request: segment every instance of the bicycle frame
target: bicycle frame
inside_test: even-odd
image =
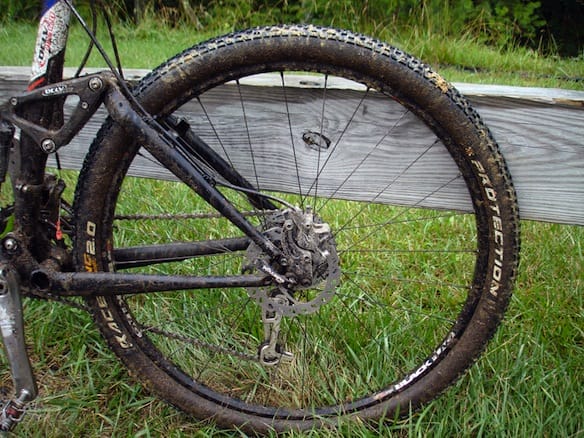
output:
[[[156,120],[145,111],[133,97],[120,74],[115,71],[102,48],[68,0],[45,1],[39,28],[31,78],[27,91],[0,105],[0,184],[8,169],[13,190],[14,204],[13,210],[14,228],[3,235],[0,245],[0,323],[17,396],[5,405],[0,420],[0,430],[10,430],[22,417],[25,404],[36,397],[37,390],[24,343],[21,293],[31,290],[40,297],[48,293],[66,296],[85,296],[116,295],[220,287],[256,287],[283,280],[266,265],[256,266],[263,275],[244,275],[229,277],[188,277],[123,274],[103,272],[73,272],[73,266],[61,235],[60,212],[64,183],[45,173],[48,155],[67,145],[103,103],[112,119],[127,129],[155,158],[240,229],[246,237],[230,239],[218,247],[205,242],[195,242],[186,246],[171,246],[170,253],[177,260],[220,252],[230,248],[245,249],[252,240],[273,259],[280,257],[280,251],[222,196],[213,180],[188,153],[193,151],[202,156],[230,183],[253,193],[253,187],[233,170],[192,132],[178,136],[174,120]],[[71,12],[80,20],[112,70],[63,81],[63,67]],[[65,121],[63,106],[68,96],[77,96],[79,101],[71,116]],[[255,197],[251,203],[266,208],[274,208],[265,198]],[[167,244],[162,248],[146,248],[147,253],[162,250],[168,255],[170,250]],[[15,127],[21,130],[20,142],[14,138]]]
[[[67,80],[55,79],[62,74],[66,38],[69,2],[57,1],[45,12],[54,18],[41,20],[33,71],[41,71],[41,64],[47,65],[47,70],[32,78],[28,92],[13,97],[0,108],[0,118],[21,129],[23,134],[19,145],[12,148],[16,155],[11,173],[14,190],[15,204],[14,209],[15,229],[3,239],[3,256],[9,258],[25,281],[29,280],[31,286],[40,291],[50,290],[68,295],[96,296],[105,293],[133,293],[240,285],[246,287],[265,284],[266,276],[249,277],[249,275],[224,279],[193,277],[138,276],[107,273],[59,273],[66,265],[62,249],[52,244],[47,232],[40,227],[42,198],[56,189],[45,181],[45,168],[47,155],[68,144],[103,103],[114,121],[124,126],[159,161],[177,177],[188,185],[220,213],[241,229],[243,233],[274,259],[280,255],[278,249],[249,223],[216,189],[215,183],[188,154],[189,149],[209,158],[232,183],[252,189],[251,185],[236,174],[229,176],[229,167],[192,133],[181,138],[148,115],[131,96],[119,74],[109,71]],[[46,62],[46,34],[51,34],[56,41],[63,42],[62,50]],[[75,94],[80,100],[68,121],[63,119],[63,105],[65,98]],[[58,205],[53,205],[47,223],[58,224]],[[64,24],[48,30],[43,27],[46,22]],[[41,114],[27,115],[31,106]],[[192,255],[201,254],[200,246],[193,249]],[[59,14],[65,14],[64,20],[59,19]],[[256,204],[266,201],[256,199]],[[119,289],[122,283],[126,288]],[[167,126],[172,122],[164,121]]]

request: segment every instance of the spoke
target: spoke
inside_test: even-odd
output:
[[[373,203],[385,192],[399,180],[410,169],[437,144],[440,143],[438,139],[430,145],[419,155],[391,181],[374,196],[369,202]],[[349,224],[367,208],[368,203],[363,203],[363,205],[359,211],[346,221],[344,225],[339,228],[335,233],[335,235],[342,231]],[[419,201],[413,206],[408,209],[410,209],[418,205],[437,191],[437,190],[427,195]]]
[[[444,214],[435,215],[429,216],[424,216],[410,219],[406,219],[394,220],[392,222],[388,223],[384,221],[382,226],[389,225],[393,225],[411,223],[415,223],[422,222],[427,223],[436,219],[442,219],[455,217],[460,216],[466,216],[468,213],[446,213]],[[370,223],[372,224],[367,224],[352,226],[343,226],[342,230],[339,230],[339,234],[341,232],[351,231],[371,227],[377,227],[381,223]]]
[[[347,271],[343,271],[343,274],[350,278],[351,276],[356,277],[365,277],[373,279],[383,280],[387,282],[400,283],[406,283],[417,284],[427,286],[434,288],[438,286],[441,286],[453,289],[469,290],[471,286],[469,285],[459,284],[439,281],[437,280],[432,281],[426,280],[428,281],[421,280],[402,277],[389,277],[380,275],[376,275],[368,274],[361,272]]]
[[[334,191],[325,201],[319,208],[319,211],[323,209],[331,199],[334,199],[334,197],[349,181],[354,175],[372,155],[374,151],[378,149],[388,136],[393,132],[400,122],[409,112],[409,110],[405,109],[398,119],[390,129],[381,138],[374,146],[361,160],[358,164],[345,178]],[[358,106],[353,114],[353,116],[349,122],[349,124],[364,100],[365,100],[366,95],[364,95]],[[348,129],[348,124],[343,133]],[[369,88],[368,88],[366,94],[369,93]]]
[[[370,237],[374,236],[378,229],[385,226],[389,225],[397,219],[421,204],[427,199],[435,194],[442,189],[461,177],[461,175],[457,175],[425,196],[413,205],[406,208],[402,211],[387,221],[381,223],[377,226],[368,234],[360,241],[363,242]],[[342,252],[345,252],[358,244],[356,243],[346,249]],[[343,226],[335,234],[335,236],[343,230]],[[362,208],[358,214],[362,213],[363,209]],[[352,217],[355,218],[356,216]]]
[[[252,140],[248,120],[247,112],[245,106],[240,80],[236,80],[237,89],[243,118],[244,128],[245,126],[247,144],[252,164],[253,171],[256,184],[256,190],[260,191],[259,174],[257,169],[255,153],[254,153]],[[262,219],[260,219],[264,226],[266,222]],[[240,194],[244,197],[244,192]],[[246,202],[249,202],[246,197]]]
[[[362,318],[357,313],[354,309],[345,302],[339,294],[339,301],[348,314],[352,316],[353,320],[361,327],[360,334],[367,334],[361,338],[364,342],[372,342],[378,346],[383,353],[384,357],[388,358],[387,354],[378,336],[378,333],[373,333],[369,327],[364,323]],[[356,360],[355,356],[347,353],[342,359],[346,361],[350,361],[353,365],[353,366],[358,368],[360,365]],[[347,349],[352,350],[345,339],[344,335],[338,336],[338,330],[335,330],[336,333],[331,333],[331,339],[342,339]],[[326,321],[322,321],[321,315],[317,316],[323,323],[322,325],[323,329],[330,333],[330,326]],[[369,386],[369,382],[365,382],[367,385],[367,392],[374,392],[377,390]],[[361,397],[363,395],[358,393],[357,397]]]
[[[241,107],[243,118],[244,126],[246,131],[247,139],[247,143],[249,150],[253,169],[256,182],[256,189],[260,190],[259,178],[257,169],[256,164],[255,155],[253,149],[250,129],[249,128],[247,113],[245,107],[240,81],[236,79],[237,88]]]
[[[227,323],[225,332],[232,333],[234,329],[238,322],[242,319],[244,312],[246,308],[251,302],[251,298],[247,297],[245,303],[238,308],[239,310],[236,314],[232,314],[231,321]],[[202,365],[198,377],[194,380],[199,380],[203,372],[207,371],[210,364],[218,353],[218,352],[212,350],[206,362]],[[226,336],[226,339],[229,339],[229,336]]]
[[[307,357],[308,334],[307,331],[307,322],[308,318],[304,318],[304,323],[301,329],[303,334],[302,341],[302,351],[303,357]],[[301,400],[305,400],[306,398],[305,388],[306,388],[305,384],[308,364],[307,360],[302,367],[301,376],[301,385],[302,389]]]
[[[319,156],[318,155],[317,175],[314,181],[308,191],[309,193],[315,185],[314,208],[317,208],[316,204],[316,200],[318,196],[318,182],[320,177],[343,138],[355,118],[356,115],[369,93],[370,89],[368,87],[366,91],[363,95],[359,101],[349,119],[345,125],[339,137],[330,151],[327,158],[321,168],[320,163],[320,155],[321,145],[319,144],[318,152]],[[343,182],[341,186],[335,190],[335,194],[342,186],[345,182]],[[323,110],[322,118],[324,118],[324,101],[323,104]],[[321,121],[321,135],[323,129]],[[325,84],[326,87],[326,81]]]
[[[151,155],[142,147],[140,147],[140,148],[136,155],[141,157],[146,160],[158,167],[163,168],[163,167],[158,160],[157,160]]]
[[[361,291],[366,299],[355,297],[349,294],[338,293],[338,297],[343,297],[347,299],[358,299],[361,301],[365,301],[369,304],[381,307],[387,307],[394,311],[403,312],[405,310],[389,306],[385,303],[379,300],[374,297],[352,278],[348,276],[347,277],[350,283],[354,285],[357,289]],[[431,314],[410,308],[406,311],[411,314],[421,315],[426,318],[430,318],[450,324],[454,324],[456,321],[450,318],[447,318],[441,315]],[[402,326],[400,331],[404,332],[414,325],[413,324],[408,327]],[[399,297],[405,300],[408,297]]]
[[[217,130],[208,113],[206,108],[201,101],[200,97],[197,97],[197,101],[199,104],[213,132],[213,134],[220,146],[223,152],[226,159],[232,167],[234,167],[232,162],[231,162],[229,154],[227,152],[223,142],[222,141]]]
[[[318,184],[320,173],[320,167],[322,144],[322,139],[324,127],[326,99],[328,87],[328,81],[329,77],[326,73],[324,84],[322,104],[320,117],[319,140],[317,151],[318,156],[316,169],[317,173],[313,182],[313,183],[306,193],[310,193],[310,192],[315,185],[315,190],[313,202],[315,210],[316,208],[316,202],[318,194]]]
[[[285,103],[286,112],[290,138],[292,149],[297,179],[298,186],[299,196],[302,201],[303,198],[302,189],[300,177],[299,167],[297,155],[296,146],[294,139],[291,117],[285,83],[284,72],[280,72],[282,87]],[[303,203],[301,203],[301,207],[303,207]]]
[[[458,254],[462,253],[467,254],[476,254],[478,250],[472,249],[443,250],[420,250],[398,249],[351,249],[349,250],[342,250],[338,253],[359,253],[382,254],[444,254],[449,253],[454,254]]]

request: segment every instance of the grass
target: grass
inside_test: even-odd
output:
[[[432,65],[450,81],[460,82],[549,87],[584,90],[584,57],[562,58],[551,56],[544,56],[533,50],[515,46],[503,49],[483,44],[475,37],[464,33],[456,37],[448,36],[415,27],[397,30],[390,28],[370,27],[365,29],[355,28],[399,47]],[[194,44],[216,35],[232,31],[233,27],[216,26],[205,30],[193,32],[189,27],[169,27],[148,19],[137,28],[120,24],[116,25],[115,31],[120,48],[123,65],[127,67],[152,69],[173,55]],[[30,23],[4,23],[0,31],[0,43],[3,49],[0,55],[0,65],[30,65],[36,31]],[[87,39],[78,25],[72,25],[67,55],[67,65],[76,68],[87,48]],[[87,65],[95,67],[104,67],[103,61],[94,53]],[[100,34],[104,42],[108,39],[103,24]]]
[[[463,379],[441,397],[407,420],[379,426],[379,430],[383,436],[557,436],[578,437],[584,433],[582,385],[584,370],[582,363],[584,348],[583,318],[584,228],[529,222],[523,222],[522,265],[516,291],[505,321],[486,353]],[[105,346],[87,314],[59,304],[25,300],[25,310],[30,350],[40,386],[41,396],[18,429],[18,436],[42,437],[75,436],[99,437],[182,436],[242,436],[237,432],[220,431],[215,426],[194,421],[152,397],[130,379],[117,360]],[[363,426],[347,425],[341,431],[342,436],[377,436],[377,429]],[[4,371],[2,381],[7,382],[8,377]],[[316,433],[305,436],[323,436]]]
[[[486,353],[462,380],[440,398],[406,420],[376,427],[347,424],[337,433],[346,436],[456,436],[578,436],[583,433],[584,425],[580,414],[584,406],[581,383],[584,375],[581,359],[584,350],[583,318],[584,228],[523,221],[522,263],[516,291],[505,321]],[[151,396],[131,378],[108,349],[86,313],[59,304],[26,299],[25,303],[28,343],[42,394],[18,429],[19,436],[43,437],[76,436],[242,436],[236,431],[220,431],[216,426],[191,419]],[[189,202],[184,190],[176,190],[171,184],[145,180],[131,180],[120,206],[127,213],[145,208],[166,211]],[[210,336],[220,334],[214,321],[224,321],[230,309],[222,304],[223,297],[215,295],[216,302],[197,296],[188,303],[206,311],[200,317],[175,319],[181,329],[207,327],[210,334],[207,341],[218,342]],[[126,241],[135,242],[162,236],[157,225],[151,223],[139,228],[138,233],[126,224],[119,224],[115,234]],[[427,223],[411,237],[428,236],[427,242],[435,245],[435,236],[450,232],[450,220]],[[156,315],[168,320],[169,309],[158,315],[152,302],[140,310],[155,323]],[[401,305],[425,307],[410,294],[396,294]],[[405,321],[398,312],[395,319],[371,325],[385,327],[396,323],[401,330]],[[389,235],[376,234],[376,238],[396,242],[408,237],[399,232]],[[171,351],[183,351],[184,346],[172,341],[163,345]],[[335,321],[346,330],[348,326],[342,318],[331,313],[327,320]],[[410,338],[400,338],[410,346],[419,341],[419,330]],[[75,172],[64,172],[70,188],[74,185]],[[205,226],[205,231],[223,234],[218,225]],[[446,268],[445,260],[429,258],[428,262]],[[10,388],[9,377],[3,365],[2,383]],[[386,373],[374,367],[373,378],[383,378]],[[342,380],[346,385],[356,385],[357,381],[351,377]],[[182,220],[188,234],[197,228]],[[261,333],[255,333],[250,347],[256,346]],[[258,325],[258,312],[246,316]],[[334,342],[320,348],[322,358]],[[241,367],[240,372],[255,373],[254,369]],[[366,213],[373,217],[379,213],[373,208]],[[442,299],[428,307],[444,306]],[[406,268],[391,265],[390,269],[400,271]],[[354,331],[361,330],[369,325],[356,325]],[[302,436],[323,436],[319,431]],[[400,263],[396,256],[387,263]],[[188,356],[193,358],[196,351],[189,351]],[[371,260],[371,267],[381,260]],[[436,294],[425,294],[430,299]]]
[[[519,436],[584,436],[584,365],[584,335],[582,322],[584,318],[584,228],[524,221],[521,269],[515,294],[503,325],[477,365],[443,396],[406,420],[376,427],[345,425],[338,433],[343,436]],[[191,419],[150,395],[129,377],[114,355],[109,352],[87,313],[58,304],[26,299],[25,307],[28,343],[41,394],[17,432],[19,436],[42,437],[79,436],[98,437],[201,436],[244,436],[240,432],[219,430],[216,426]],[[557,79],[563,75],[575,77],[583,74],[582,60],[558,60],[543,58],[532,52],[519,50],[511,52],[476,46],[472,40],[457,39],[453,44],[434,35],[418,35],[414,31],[393,38],[409,51],[438,64],[479,67],[478,73],[446,66],[446,76],[452,80],[582,88],[581,83]],[[155,26],[144,26],[138,29],[121,28],[118,34],[128,66],[150,68],[203,36],[193,36],[180,29],[154,30]],[[19,36],[35,34],[26,25],[10,24],[0,30],[0,64],[28,64],[33,41],[20,45]],[[80,43],[69,50],[70,65],[74,66],[84,50]],[[9,376],[2,361],[1,382],[9,387]],[[316,431],[303,436],[324,436]],[[80,35],[78,28],[73,28],[74,35]],[[138,195],[144,197],[143,184]]]

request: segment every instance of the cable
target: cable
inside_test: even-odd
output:
[[[85,67],[94,46],[93,40],[90,38],[90,42],[85,54],[74,76],[75,78],[79,77],[82,71]],[[97,14],[95,6],[95,0],[90,0],[90,7],[92,15],[92,32],[94,35],[97,34],[97,29],[98,23],[97,18]]]
[[[119,73],[122,78],[124,77],[120,58],[117,44],[113,30],[110,18],[110,14],[104,9],[104,16],[108,30],[114,53],[114,55]]]

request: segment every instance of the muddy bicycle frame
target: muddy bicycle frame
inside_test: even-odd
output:
[[[191,257],[245,249],[252,241],[275,261],[281,256],[279,249],[249,222],[216,188],[217,183],[192,156],[199,156],[231,185],[245,192],[256,208],[275,209],[269,200],[255,192],[253,186],[234,170],[181,121],[171,118],[156,120],[147,113],[133,97],[120,72],[115,69],[104,50],[69,0],[44,1],[32,68],[33,74],[27,91],[11,97],[0,106],[0,184],[9,173],[13,190],[14,206],[3,218],[9,216],[14,225],[3,232],[0,244],[0,326],[15,386],[15,399],[5,404],[0,421],[0,430],[9,430],[22,416],[24,405],[36,396],[37,390],[24,343],[21,294],[30,291],[41,297],[45,294],[89,297],[219,287],[256,287],[270,283],[285,281],[264,262],[257,267],[259,275],[243,275],[226,277],[174,276],[88,272],[75,272],[62,236],[65,231],[61,219],[61,196],[65,183],[45,174],[47,156],[66,146],[103,103],[113,121],[124,127],[147,151],[242,231],[244,237],[222,240],[219,245],[206,242],[143,247],[120,255],[138,262],[150,259],[153,254],[164,254],[165,259],[183,260]],[[111,69],[100,73],[63,80],[63,70],[69,23],[72,14],[79,20]],[[63,108],[65,99],[76,95],[78,102],[70,116],[65,117]],[[20,130],[20,141],[15,138],[16,127]]]

